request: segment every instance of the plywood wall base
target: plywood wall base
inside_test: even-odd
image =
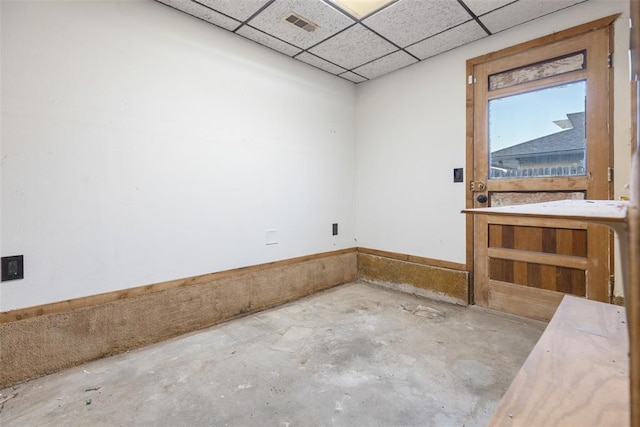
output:
[[[159,341],[283,303],[328,288],[355,280],[357,274],[356,251],[353,249],[293,263],[283,262],[255,270],[241,271],[192,285],[176,287],[88,306],[11,321],[0,324],[0,389],[71,366]]]
[[[463,265],[393,253],[354,248],[200,276],[40,306],[0,314],[0,388],[11,386],[27,380],[102,357],[150,344],[287,302],[358,278],[397,290],[460,305],[467,305],[469,301],[469,275]]]
[[[613,296],[611,299],[611,303],[615,305],[621,306],[625,306],[625,301],[624,296]]]
[[[398,257],[391,258],[364,253],[359,250],[358,255],[358,275],[360,279],[402,291],[434,299],[467,306],[469,302],[469,275],[467,271],[400,260]]]

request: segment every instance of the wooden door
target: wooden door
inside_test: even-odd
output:
[[[493,54],[487,60],[475,61],[472,67],[473,101],[472,176],[469,185],[468,207],[490,207],[566,199],[610,199],[612,172],[610,126],[610,55],[609,24],[599,29],[521,50],[509,49],[505,55]],[[550,320],[564,293],[609,302],[611,291],[610,233],[605,227],[564,220],[553,221],[480,215],[473,218],[473,298],[475,303],[483,306],[543,320]],[[558,129],[552,129],[540,120],[551,121]]]

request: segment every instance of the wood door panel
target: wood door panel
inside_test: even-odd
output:
[[[528,263],[520,261],[515,261],[513,265],[514,272],[513,277],[514,277],[513,282],[514,283],[522,286],[526,286],[528,279]]]
[[[564,268],[560,267],[558,270],[558,274],[560,278],[558,282],[562,285],[568,286],[568,288],[561,287],[557,289],[558,291],[578,296],[587,296],[586,283],[587,276],[586,272],[578,269]]]
[[[540,287],[547,290],[564,292],[559,290],[557,279],[558,275],[557,272],[559,268],[558,266],[540,265],[541,273],[541,280]],[[560,285],[562,288],[562,283]]]
[[[581,257],[587,257],[587,235],[586,230],[578,229],[569,229],[545,227],[527,226],[519,226],[496,224],[489,224],[489,248],[496,248],[511,249]]]
[[[493,258],[489,258],[489,279],[526,287],[543,289],[565,293],[583,297],[586,296],[586,274],[584,270],[566,267],[524,262]]]
[[[551,253],[558,254],[557,241],[557,234],[558,230],[550,228],[543,228],[541,232],[541,251],[545,253]]]
[[[540,252],[542,249],[542,236],[541,229],[533,227],[516,227],[514,230],[514,249],[527,251]]]
[[[557,236],[556,253],[567,255],[571,255],[585,257],[587,256],[587,234],[585,230],[558,229],[556,232]]]

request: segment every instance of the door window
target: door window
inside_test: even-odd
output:
[[[488,127],[489,179],[567,176],[580,176],[586,174],[586,140],[585,133],[586,117],[585,113],[586,81],[582,80],[570,83],[492,99],[488,103]]]

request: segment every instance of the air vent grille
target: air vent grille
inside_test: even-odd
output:
[[[308,32],[314,32],[319,26],[309,20],[298,15],[294,13],[291,13],[284,19],[288,22]]]

